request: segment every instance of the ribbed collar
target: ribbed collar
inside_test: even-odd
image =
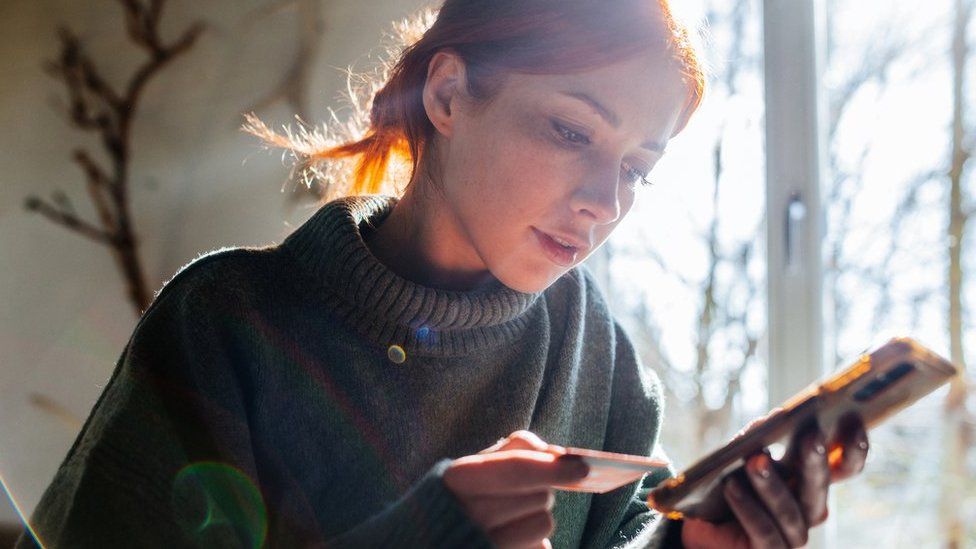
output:
[[[384,195],[362,195],[341,198],[324,205],[307,221],[282,242],[282,247],[288,249],[312,278],[321,282],[321,289],[343,319],[372,342],[385,348],[398,344],[409,357],[412,353],[429,356],[457,356],[513,342],[520,336],[529,321],[540,293],[523,293],[505,286],[497,280],[487,287],[473,291],[448,291],[427,287],[402,278],[383,265],[371,252],[363,240],[363,226],[378,227],[397,203],[397,198]]]

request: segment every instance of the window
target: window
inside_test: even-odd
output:
[[[640,351],[645,364],[654,366],[665,386],[667,406],[663,437],[666,452],[679,468],[690,464],[709,450],[721,444],[749,420],[767,410],[764,340],[766,325],[764,233],[763,110],[760,10],[756,0],[739,0],[732,3],[715,1],[686,17],[707,19],[710,45],[705,51],[710,69],[707,99],[684,132],[668,144],[668,151],[650,176],[655,185],[640,190],[632,211],[590,263],[606,287],[614,314],[620,318]]]
[[[975,182],[959,151],[974,144],[973,53],[957,44],[973,43],[972,0],[894,1],[881,4],[843,1],[705,0],[693,4],[691,18],[705,21],[710,78],[705,104],[653,173],[654,187],[642,190],[632,213],[591,263],[605,285],[615,314],[623,321],[647,365],[655,365],[668,391],[663,447],[680,469],[720,444],[746,423],[810,382],[894,335],[911,335],[959,364],[976,349],[976,331],[970,329],[976,303],[976,263],[964,225],[950,223],[952,207],[962,216],[976,211],[969,194]],[[895,416],[871,434],[872,450],[865,474],[833,488],[832,519],[811,541],[811,547],[976,546],[976,425],[972,392],[960,382],[951,394],[948,387]],[[958,275],[960,293],[950,291],[950,264]]]
[[[967,260],[965,248],[971,241],[952,234],[949,219],[953,165],[953,73],[971,74],[972,60],[953,58],[952,38],[968,14],[955,11],[963,2],[936,0],[922,4],[902,0],[869,5],[831,0],[827,10],[825,84],[827,96],[828,175],[822,181],[826,229],[823,247],[825,266],[825,325],[828,335],[827,357],[831,365],[856,354],[867,345],[897,334],[911,334],[949,358],[950,354],[950,302],[956,300],[962,314],[972,314],[974,293],[964,285],[976,283],[976,263]],[[976,453],[972,448],[973,419],[966,409],[967,391],[960,382],[955,389],[962,398],[958,406],[949,405],[949,386],[898,414],[872,433],[872,453],[864,475],[837,487],[834,508],[836,520],[835,539],[854,546],[967,547],[976,545]],[[954,268],[967,293],[953,296],[949,284],[950,259],[955,246],[962,246],[962,262]],[[964,171],[960,178],[960,207],[966,207],[965,192],[973,177]],[[973,95],[957,115],[972,119]],[[963,336],[969,320],[961,316],[955,329]],[[963,350],[972,352],[974,342],[971,334]]]

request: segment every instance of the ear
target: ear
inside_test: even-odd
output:
[[[447,50],[441,50],[434,54],[429,63],[426,82],[423,91],[423,102],[426,113],[431,122],[438,132],[447,137],[451,136],[456,118],[456,110],[459,103],[459,93],[464,90],[465,82],[465,69],[463,61],[457,53]]]

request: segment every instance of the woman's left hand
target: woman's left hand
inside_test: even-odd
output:
[[[851,414],[840,421],[835,438],[828,446],[820,429],[815,427],[799,432],[793,440],[787,455],[780,460],[774,460],[766,453],[755,454],[746,463],[744,470],[729,474],[724,480],[723,495],[735,517],[734,521],[719,524],[693,519],[685,519],[682,531],[682,543],[690,549],[721,547],[746,549],[800,547],[807,543],[809,530],[825,521],[828,515],[827,505],[829,485],[859,473],[863,469],[868,449],[867,435],[861,417]]]

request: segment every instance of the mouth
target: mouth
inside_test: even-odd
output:
[[[533,231],[541,245],[546,256],[553,262],[561,266],[570,266],[576,262],[580,248],[563,239],[541,231],[533,227]]]

